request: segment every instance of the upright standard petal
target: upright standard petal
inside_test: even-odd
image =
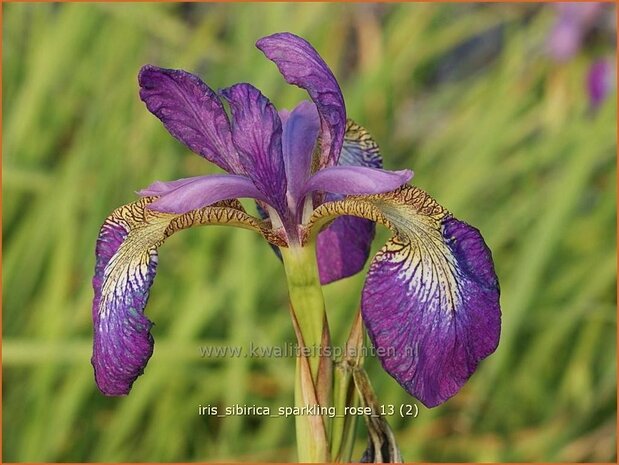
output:
[[[371,246],[375,233],[375,223],[367,219],[350,216],[342,216],[337,218],[327,227],[321,231],[317,238],[317,256],[320,278],[322,285],[357,274],[365,265],[369,256]],[[367,131],[362,127],[348,119],[342,151],[338,163],[342,166],[362,166],[374,168],[382,168],[382,160],[378,146]],[[342,195],[327,194],[324,200],[329,201],[342,200]]]
[[[161,196],[147,207],[150,209],[170,213],[181,214],[225,200],[243,198],[252,198],[267,201],[266,197],[253,183],[249,178],[243,176],[222,174],[192,177],[168,182],[157,181],[138,193],[142,196]]]
[[[287,186],[284,163],[282,153],[282,128],[280,119],[276,110],[266,97],[262,95],[260,91],[251,85],[242,83],[220,91],[230,104],[233,119],[232,134],[234,144],[247,173],[259,190],[269,199],[269,203],[280,212],[286,211],[286,190]]]
[[[317,169],[337,164],[344,137],[346,122],[346,111],[343,97],[337,81],[328,66],[309,42],[291,33],[279,33],[259,39],[256,45],[265,55],[269,59],[275,63],[288,83],[301,87],[307,91],[317,107],[321,122],[321,152],[316,164]]]
[[[288,186],[289,201],[294,203],[301,200],[301,191],[305,181],[309,178],[311,170],[312,156],[317,140],[320,128],[320,121],[315,105],[306,101],[299,104],[292,112],[280,114],[283,126],[282,141],[282,148]]]
[[[228,224],[254,230],[263,234],[270,241],[282,245],[260,222],[245,213],[236,201],[223,203],[181,215],[174,215],[156,212],[146,208],[153,200],[152,196],[118,208],[107,218],[101,229],[97,243],[95,273],[93,279],[94,297],[92,310],[94,329],[93,354],[91,361],[94,368],[97,385],[103,394],[113,396],[128,394],[136,378],[141,375],[153,351],[153,339],[150,333],[152,322],[143,314],[157,267],[157,248],[174,232],[196,225],[209,224]]]
[[[383,366],[407,391],[429,407],[438,405],[457,393],[477,367],[478,363],[497,348],[500,332],[499,287],[490,252],[478,230],[456,219],[419,188],[404,186],[394,192],[364,197],[353,197],[321,205],[314,214],[313,223],[318,227],[332,217],[344,214],[364,217],[387,225],[394,234],[372,261],[362,296],[362,315],[371,340],[380,351],[379,357]]]
[[[240,174],[244,172],[233,146],[228,118],[220,101],[215,93],[203,82],[197,76],[181,70],[166,69],[148,65],[142,68],[138,77],[140,88],[140,97],[150,111],[159,118],[172,135],[195,152],[229,172]]]

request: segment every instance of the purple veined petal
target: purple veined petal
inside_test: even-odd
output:
[[[92,310],[94,329],[93,356],[91,361],[94,369],[96,382],[102,393],[113,396],[126,395],[130,390],[134,381],[143,371],[153,352],[153,339],[150,333],[151,323],[143,312],[156,271],[157,263],[156,252],[146,251],[138,257],[143,259],[144,266],[128,264],[129,274],[118,272],[122,268],[109,264],[129,235],[130,227],[120,218],[115,218],[112,214],[102,226],[96,248],[96,262],[93,286],[95,293]],[[112,278],[119,282],[112,286],[108,284]]]
[[[363,288],[361,307],[363,320],[383,366],[406,390],[428,407],[434,407],[456,394],[476,369],[479,362],[495,350],[499,341],[501,316],[499,298],[500,292],[491,254],[478,230],[456,219],[422,190],[409,186],[404,186],[396,191],[372,196],[358,196],[324,204],[315,210],[310,223],[310,237],[328,220],[339,215],[356,215],[388,225],[394,235],[373,259]]]
[[[286,193],[287,185],[284,162],[282,152],[282,125],[277,111],[265,96],[257,89],[249,84],[241,83],[221,91],[222,96],[230,103],[233,121],[232,130],[233,141],[247,174],[252,180],[255,185],[266,197],[271,205],[279,212],[284,212],[286,208]]]
[[[149,209],[167,213],[182,214],[196,209],[205,207],[224,200],[243,198],[253,198],[268,202],[265,196],[253,183],[249,178],[237,175],[210,175],[187,178],[166,183],[158,181],[138,193],[143,196],[160,195],[160,197],[149,205]]]
[[[176,215],[157,212],[147,208],[154,198],[143,198],[135,202],[116,209],[104,222],[97,241],[95,273],[93,279],[94,297],[92,311],[94,332],[92,364],[95,372],[96,383],[103,394],[111,396],[128,395],[134,382],[142,373],[153,352],[154,341],[150,332],[152,322],[143,314],[157,268],[157,248],[173,233],[193,226],[211,224],[230,225],[252,230],[262,234],[268,240],[277,243],[277,239],[254,218],[246,214],[240,205],[230,202],[225,202],[181,215]]]
[[[305,182],[310,176],[312,156],[320,128],[320,121],[315,105],[309,102],[302,102],[291,112],[283,119],[282,148],[288,184],[288,193],[295,205],[301,198],[301,191]]]
[[[146,105],[149,111],[159,118],[171,134],[190,149],[229,172],[239,174],[245,174],[233,145],[229,122],[221,101],[211,89],[195,75],[181,70],[159,68],[151,65],[146,65],[140,71],[138,78],[140,89],[140,98]]]
[[[366,263],[370,253],[371,245],[375,235],[375,223],[367,219],[350,216],[343,216],[337,218],[317,236],[317,257],[320,279],[323,285],[351,276],[362,270]],[[338,163],[343,166],[362,166],[376,168],[382,168],[382,159],[380,155],[378,146],[366,130],[351,120],[347,120],[347,128],[341,153]],[[332,194],[326,194],[325,201],[340,200],[343,196]]]
[[[383,367],[410,393],[428,407],[437,406],[456,394],[476,369],[479,362],[493,352],[498,344],[500,329],[499,290],[490,252],[477,229],[448,216],[440,222],[440,237],[435,229],[420,234],[411,241],[392,240],[380,251],[371,264],[362,295],[362,309],[364,321],[373,344],[387,355],[380,356]]]
[[[256,46],[264,53],[266,57],[274,62],[287,82],[305,89],[308,93],[317,107],[321,122],[321,135],[322,143],[318,169],[329,166],[336,165],[342,146],[346,122],[346,111],[343,97],[338,83],[330,69],[314,48],[305,40],[291,33],[277,33],[258,40]]]
[[[381,169],[356,166],[337,166],[323,169],[314,174],[307,182],[304,187],[303,194],[315,191],[347,195],[366,195],[377,194],[392,191],[405,184],[412,178],[413,174],[411,170],[390,171]]]
[[[341,154],[338,163],[341,166],[363,166],[373,168],[383,168],[382,158],[378,146],[366,129],[349,119],[347,123],[345,136]]]

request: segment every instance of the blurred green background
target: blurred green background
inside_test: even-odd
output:
[[[200,345],[278,345],[293,341],[282,266],[265,242],[253,233],[229,228],[197,228],[172,237],[160,251],[160,268],[146,313],[154,322],[155,352],[145,372],[127,398],[104,398],[95,387],[91,365],[91,280],[97,231],[109,211],[136,198],[134,191],[156,181],[216,172],[214,168],[174,140],[138,99],[137,72],[146,63],[195,71],[215,89],[246,80],[257,86],[280,108],[293,106],[306,95],[285,83],[274,66],[253,46],[257,38],[280,30],[306,36],[329,63],[343,88],[349,116],[370,130],[380,145],[388,169],[414,168],[414,181],[460,218],[478,226],[493,251],[502,290],[503,326],[501,344],[454,399],[413,419],[390,418],[405,459],[417,461],[616,461],[616,99],[614,93],[595,111],[590,110],[585,82],[590,63],[601,56],[614,60],[614,36],[609,38],[603,21],[615,22],[610,4],[573,59],[557,63],[544,49],[557,15],[554,6],[529,4],[278,4],[5,4],[3,23],[3,461],[294,461],[294,419],[250,417],[211,418],[198,415],[198,405],[258,404],[276,407],[292,405],[294,359],[200,358]],[[336,343],[341,342],[359,302],[362,274],[325,287],[330,322]],[[382,403],[409,403],[413,400],[371,358],[366,365]],[[355,457],[360,457],[366,442],[364,425],[359,426]],[[389,235],[381,229],[374,247],[380,247]]]

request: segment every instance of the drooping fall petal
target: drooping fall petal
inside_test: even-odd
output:
[[[93,279],[94,297],[92,311],[94,330],[93,353],[91,361],[95,371],[95,378],[100,391],[106,395],[115,396],[128,394],[136,378],[143,373],[145,367],[153,352],[154,341],[150,332],[152,322],[143,314],[155,276],[157,265],[157,248],[174,232],[196,225],[211,224],[227,224],[261,232],[269,241],[278,242],[259,221],[246,214],[237,201],[226,202],[180,215],[161,213],[145,208],[154,200],[151,196],[116,209],[104,222],[97,241],[95,273]]]
[[[416,187],[404,186],[394,192],[369,196],[357,196],[323,204],[315,211],[312,221],[316,228],[337,215],[356,215],[387,225],[394,234],[373,260],[363,289],[362,302],[363,320],[383,366],[407,391],[429,407],[437,406],[455,394],[475,371],[479,362],[497,348],[500,332],[499,287],[490,252],[478,230],[456,219],[427,194]]]

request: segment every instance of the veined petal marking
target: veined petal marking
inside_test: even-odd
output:
[[[372,261],[363,290],[362,313],[370,338],[376,347],[383,349],[379,357],[384,368],[409,392],[429,407],[436,406],[455,394],[472,374],[480,361],[497,348],[500,332],[499,287],[490,252],[478,230],[456,219],[422,190],[411,186],[404,186],[390,193],[365,196],[351,196],[339,201],[325,203],[316,210],[310,221],[310,233],[306,240],[311,240],[325,224],[338,215],[360,216],[387,225],[394,234]]]
[[[350,119],[347,119],[344,140],[339,160],[339,165],[362,166],[380,168],[384,167],[381,159],[379,147],[367,130]]]
[[[129,392],[134,381],[143,371],[153,351],[153,341],[150,331],[152,324],[143,314],[157,268],[157,248],[174,232],[196,225],[215,224],[228,224],[260,232],[271,242],[281,246],[287,245],[263,223],[244,212],[238,200],[227,201],[179,215],[159,212],[148,209],[147,205],[154,201],[156,197],[146,197],[117,209],[107,218],[102,227],[97,244],[97,258],[93,283],[95,294],[93,305],[94,340],[92,363],[95,370],[95,377],[100,390],[107,395],[124,395]]]
[[[366,263],[370,253],[371,244],[375,234],[375,224],[367,219],[349,216],[345,216],[336,219],[326,228],[322,230],[317,239],[317,255],[321,284],[327,284],[351,276],[362,270]],[[349,118],[346,123],[346,131],[344,137],[344,141],[338,162],[338,166],[362,166],[374,168],[383,168],[382,161],[378,145],[364,128]],[[343,196],[336,194],[321,194],[315,194],[320,199],[327,201],[341,200]]]

